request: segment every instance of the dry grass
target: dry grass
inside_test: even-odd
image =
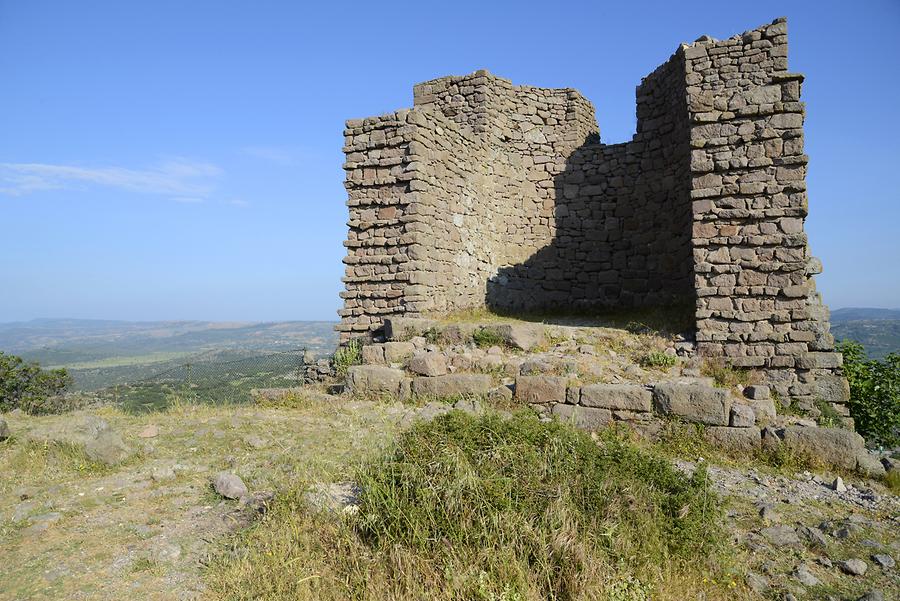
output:
[[[216,597],[232,599],[618,599],[749,598],[730,566],[728,550],[719,535],[718,506],[701,469],[692,480],[678,474],[667,461],[640,451],[613,435],[599,444],[559,423],[543,424],[523,413],[508,421],[493,416],[474,418],[455,412],[403,435],[394,450],[360,470],[356,477],[364,490],[360,512],[354,515],[311,514],[304,504],[301,487],[282,497],[265,520],[236,538],[230,552],[215,561],[208,577]]]

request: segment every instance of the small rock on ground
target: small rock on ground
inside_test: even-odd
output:
[[[894,559],[890,555],[882,554],[874,554],[872,557],[873,561],[881,567],[886,569],[890,569],[895,567],[896,563]]]
[[[820,585],[820,580],[813,574],[807,564],[800,564],[795,571],[794,574],[795,579],[805,586],[810,587]]]
[[[215,491],[222,496],[229,499],[238,499],[242,496],[247,495],[248,490],[245,484],[237,475],[226,472],[221,472],[214,477],[213,486]]]
[[[768,579],[763,575],[752,572],[747,572],[745,579],[747,586],[756,593],[761,595],[767,593],[770,587]]]
[[[765,528],[759,532],[770,544],[776,547],[800,546],[801,541],[792,526],[782,525]]]
[[[320,511],[351,512],[358,510],[360,489],[354,482],[341,482],[339,483],[320,483],[313,485],[304,496],[307,503],[313,510]]]
[[[868,568],[867,564],[862,559],[850,559],[838,563],[839,568],[845,573],[856,576],[861,576],[865,574]]]

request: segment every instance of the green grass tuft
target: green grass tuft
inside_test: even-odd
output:
[[[491,414],[478,417],[455,411],[403,433],[390,451],[360,468],[356,479],[362,490],[359,512],[330,517],[308,512],[302,500],[302,488],[282,495],[265,519],[240,537],[234,547],[240,553],[215,560],[209,581],[216,592],[229,599],[602,599],[676,599],[685,594],[721,594],[710,576],[727,563],[719,502],[702,467],[689,477],[677,471],[667,459],[637,448],[612,432],[597,440],[560,422],[544,423],[527,411],[507,418]]]
[[[473,342],[479,347],[484,348],[495,346],[500,346],[502,347],[507,345],[507,340],[501,335],[494,330],[487,328],[479,328],[472,335]]]
[[[653,351],[643,356],[640,360],[640,364],[645,367],[664,368],[668,368],[674,366],[677,362],[676,357],[660,351]]]
[[[362,363],[362,342],[358,339],[351,339],[343,346],[337,349],[332,358],[332,364],[338,376],[345,376],[350,366],[357,365]]]

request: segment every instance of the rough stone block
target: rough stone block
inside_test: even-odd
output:
[[[413,355],[415,348],[411,342],[387,342],[383,344],[384,350],[384,358],[386,363],[396,363],[405,361],[408,358]]]
[[[753,400],[748,399],[745,403],[753,409],[758,424],[770,423],[775,420],[777,415],[776,408],[774,401],[770,399]]]
[[[494,333],[503,338],[508,346],[525,351],[529,351],[534,347],[544,341],[544,331],[543,326],[535,324],[500,324],[483,326],[483,329]]]
[[[436,326],[437,322],[429,319],[406,317],[397,316],[384,319],[384,326],[385,338],[391,341],[405,341],[417,336],[423,336],[430,329]]]
[[[849,430],[830,428],[795,426],[789,426],[777,432],[782,444],[790,450],[816,458],[826,463],[834,466],[852,470],[857,467],[857,458],[860,451],[864,451],[864,440],[860,435]]]
[[[385,366],[373,365],[359,365],[348,367],[346,382],[347,390],[355,394],[386,394],[399,396],[402,382],[405,376],[403,371]]]
[[[745,397],[749,399],[757,400],[770,399],[770,390],[768,386],[762,385],[751,385],[744,388],[743,392]]]
[[[520,376],[516,378],[515,393],[516,399],[523,403],[533,404],[566,403],[567,377],[542,376]]]
[[[412,394],[418,397],[451,398],[458,396],[483,396],[488,394],[494,386],[491,377],[485,374],[450,374],[434,377],[416,377],[412,383]]]
[[[385,363],[384,348],[382,344],[369,344],[364,346],[363,346],[361,351],[362,361],[365,364],[381,364]]]
[[[721,448],[734,453],[744,453],[749,454],[760,448],[761,442],[761,438],[759,429],[750,427],[744,428],[737,428],[717,426],[711,426],[704,429],[703,434],[705,440],[710,444],[716,447]]]
[[[730,415],[730,426],[733,428],[749,428],[754,426],[756,422],[756,416],[754,411],[750,406],[743,404],[736,404],[731,406]]]
[[[443,353],[435,352],[417,352],[409,361],[407,365],[408,370],[420,375],[431,377],[444,375],[448,373],[447,358]]]
[[[652,408],[652,393],[641,386],[631,385],[596,384],[581,387],[580,403],[585,406],[638,412],[649,412]]]
[[[585,407],[559,403],[553,406],[551,412],[561,420],[571,423],[580,429],[591,430],[599,430],[607,426],[613,421],[612,412],[606,409]]]
[[[862,449],[857,454],[856,458],[857,462],[856,467],[856,471],[866,476],[873,478],[879,478],[886,475],[886,468],[878,457],[872,454],[867,449]]]
[[[718,426],[727,426],[729,417],[729,395],[727,390],[699,385],[687,385],[667,383],[655,386],[653,392],[654,408],[662,415],[679,417],[688,421]]]
[[[813,395],[826,402],[841,404],[849,402],[850,398],[850,390],[848,380],[841,376],[829,374],[818,374],[813,382]]]

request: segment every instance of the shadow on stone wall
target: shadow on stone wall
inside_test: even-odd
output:
[[[680,166],[670,162],[659,168],[647,169],[659,156],[642,156],[642,145],[634,142],[611,145],[601,144],[597,135],[588,137],[567,159],[564,170],[555,177],[553,190],[555,234],[550,242],[522,263],[502,267],[487,283],[485,302],[488,308],[501,312],[583,313],[602,309],[663,306],[690,303],[694,298],[691,243],[691,217],[687,175],[679,173]]]

